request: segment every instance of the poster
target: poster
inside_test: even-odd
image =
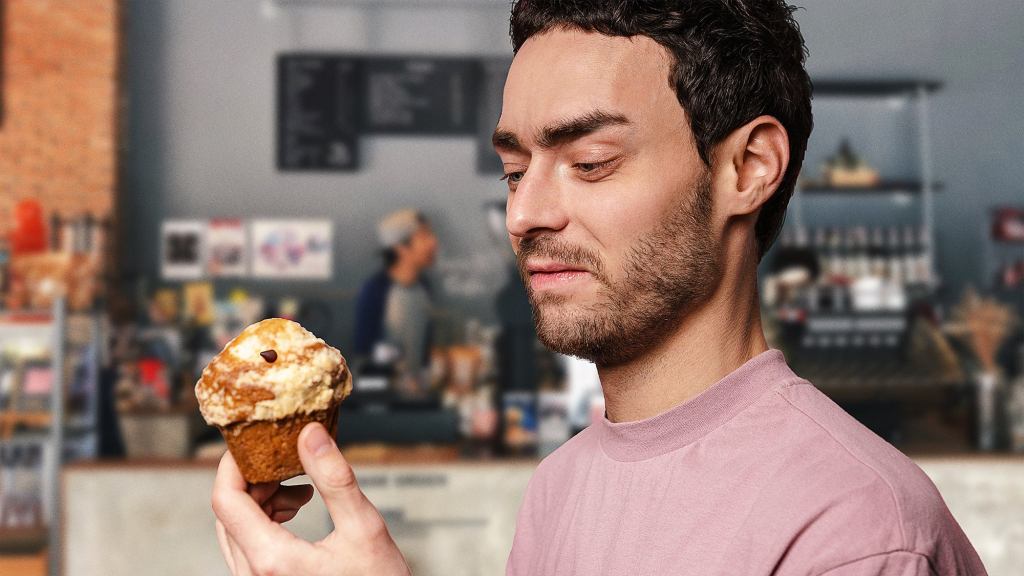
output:
[[[184,318],[198,326],[208,326],[213,323],[215,315],[215,298],[213,285],[209,282],[190,282],[184,285]]]
[[[333,223],[328,220],[304,219],[265,219],[251,221],[252,272],[255,277],[264,278],[293,279],[330,279],[333,271]]]
[[[199,220],[165,220],[162,225],[160,254],[161,262],[161,277],[166,280],[188,280],[201,278],[204,273],[205,263],[204,254],[205,246],[206,222]]]
[[[247,275],[248,247],[248,238],[246,234],[244,221],[236,219],[216,219],[210,221],[207,230],[206,238],[207,250],[207,271],[211,277],[240,277]]]

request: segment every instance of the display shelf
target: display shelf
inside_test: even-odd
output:
[[[7,518],[12,525],[4,525],[4,517],[0,517],[0,541],[11,546],[0,546],[0,559],[9,559],[12,553],[47,548],[51,557],[48,563],[50,574],[57,574],[55,556],[60,550],[60,506],[58,485],[62,464],[69,459],[94,455],[97,431],[101,323],[97,314],[67,314],[64,300],[57,299],[50,313],[0,313],[0,353],[5,355],[6,369],[14,371],[13,385],[8,385],[0,413],[0,448],[4,448],[5,459],[0,470],[13,479],[9,485],[0,484],[0,502],[8,498],[31,511],[38,519],[29,522],[19,518]],[[31,365],[48,370],[49,378],[44,390],[25,392],[24,369]],[[31,399],[31,406],[27,406],[21,398]],[[35,490],[27,490],[25,485],[36,486]]]
[[[929,93],[935,92],[942,88],[943,84],[937,80],[919,79],[860,79],[820,78],[812,81],[813,92],[814,96],[842,96],[878,98],[900,96],[913,96],[922,91]]]
[[[802,200],[803,196],[840,196],[845,200],[858,196],[867,197],[882,194],[910,194],[920,197],[920,225],[927,239],[926,254],[931,278],[936,278],[934,250],[934,194],[943,187],[934,178],[931,154],[931,140],[929,114],[929,97],[942,87],[942,83],[934,80],[909,78],[900,79],[838,78],[813,79],[814,97],[855,97],[881,99],[897,97],[912,99],[917,103],[918,146],[920,162],[919,179],[898,180],[885,180],[873,186],[834,186],[820,182],[806,181],[799,184],[790,205],[796,227],[806,229]]]
[[[0,430],[4,430],[4,426],[16,426],[19,424],[29,427],[36,428],[45,428],[49,427],[52,421],[52,415],[47,411],[12,411],[10,412],[0,413]],[[65,429],[80,430],[91,430],[93,427],[92,419],[87,415],[80,415],[71,417],[65,419],[64,423]]]
[[[33,427],[48,427],[52,420],[50,412],[46,411],[10,411],[8,412],[0,413],[0,431],[8,426],[12,427],[21,424]]]
[[[25,528],[0,528],[0,555],[17,554],[21,555],[35,553],[45,549],[48,538],[48,530],[46,526]]]
[[[33,311],[5,311],[0,313],[0,324],[5,325],[13,324],[22,325],[50,325],[52,322],[52,314],[49,312]]]
[[[818,181],[808,181],[800,183],[800,192],[810,194],[912,194],[916,195],[923,193],[924,185],[920,180],[886,180],[871,186],[838,186]],[[936,192],[941,191],[945,185],[937,182],[932,184],[932,190]]]
[[[813,81],[815,99],[853,97],[882,100],[893,98],[905,98],[915,101],[917,116],[917,146],[920,165],[915,176],[904,178],[884,178],[871,186],[844,186],[831,184],[820,179],[801,179],[790,205],[800,247],[814,246],[814,258],[840,261],[840,275],[850,276],[849,268],[855,268],[853,275],[890,277],[902,285],[903,297],[888,326],[879,327],[865,324],[862,330],[854,330],[877,314],[872,313],[842,317],[850,303],[838,305],[833,318],[815,312],[820,297],[816,296],[806,312],[809,321],[799,330],[790,330],[793,351],[812,359],[829,359],[829,369],[815,371],[815,384],[823,388],[847,390],[858,387],[869,390],[922,389],[936,383],[935,377],[911,373],[903,356],[912,322],[903,308],[932,299],[939,285],[935,262],[934,195],[944,187],[934,179],[929,124],[929,98],[942,87],[941,82],[925,79],[820,78]],[[900,213],[901,218],[915,220],[872,230],[869,239],[866,223],[850,223],[840,240],[839,228],[812,241],[810,229],[816,224],[805,221],[803,204],[813,198],[818,202],[852,203],[905,198],[915,200],[913,213]],[[884,361],[884,369],[873,369],[871,378],[865,379],[862,353],[872,346],[871,338],[880,339],[878,362]],[[867,346],[852,345],[864,339],[859,332],[867,333]],[[852,288],[847,288],[850,298],[855,299]]]
[[[15,576],[44,576],[47,572],[47,551],[44,549],[39,552],[31,554],[0,554],[0,574]],[[0,541],[2,541],[2,536],[0,536]]]

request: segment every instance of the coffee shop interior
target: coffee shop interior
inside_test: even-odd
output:
[[[511,54],[506,0],[0,0],[0,574],[136,575],[229,574],[216,540],[209,493],[225,443],[199,412],[194,389],[204,365],[247,325],[270,316],[292,319],[343,352],[354,374],[354,391],[340,408],[339,444],[416,574],[494,574],[503,572],[523,491],[538,461],[604,413],[600,381],[592,363],[547,351],[538,341],[505,227],[506,183],[491,143]],[[1024,9],[1018,0],[817,1],[795,12],[807,44],[815,126],[784,228],[758,270],[762,315],[768,340],[796,370],[866,426],[908,455],[928,474],[993,575],[1021,574],[1024,554],[1024,165],[1019,159],[1024,128]],[[402,297],[429,301],[426,315],[403,317],[430,334],[423,340],[382,339],[379,316],[395,301],[381,294],[381,272],[423,232],[411,271],[424,288]],[[313,541],[332,530],[319,496],[285,527]]]

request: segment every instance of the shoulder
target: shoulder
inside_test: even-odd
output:
[[[391,285],[391,280],[385,270],[380,270],[365,280],[360,288],[359,297],[362,298],[373,297],[387,290]]]
[[[598,442],[597,431],[594,426],[589,426],[572,437],[543,459],[538,465],[528,486],[528,494],[546,494],[551,490],[567,485],[566,478],[571,476],[600,450]]]
[[[831,465],[849,475],[849,480],[841,483],[844,487],[864,480],[876,485],[880,492],[875,496],[902,517],[907,516],[918,522],[932,514],[945,511],[946,507],[938,491],[928,476],[907,456],[863,425],[816,388],[805,381],[798,381],[778,389],[776,393],[792,413],[793,418],[800,420],[817,447],[811,454],[827,460]]]
[[[864,426],[808,382],[801,380],[776,388],[774,400],[785,422],[788,465],[776,472],[777,484],[800,493],[807,523],[802,537],[813,546],[822,546],[842,533],[858,535],[856,548],[865,555],[897,551],[923,556],[940,565],[948,561],[942,556],[953,555],[972,560],[976,555],[930,478],[908,457]],[[776,498],[788,498],[776,492]]]

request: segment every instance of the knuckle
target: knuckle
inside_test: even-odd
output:
[[[323,482],[326,489],[332,492],[343,492],[359,488],[356,479],[351,467],[344,463],[336,462],[328,467]]]
[[[224,502],[224,498],[218,491],[214,491],[211,497],[211,507],[217,517],[220,518],[222,517],[226,509],[226,503]]]
[[[369,509],[361,515],[359,523],[362,534],[369,542],[375,542],[390,541],[391,537],[385,521],[381,514],[375,509]]]

